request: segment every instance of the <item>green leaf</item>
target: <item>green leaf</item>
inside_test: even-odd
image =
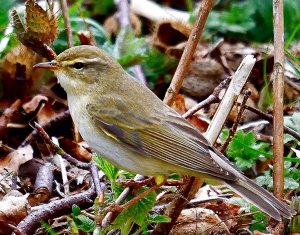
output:
[[[171,222],[171,218],[167,216],[163,215],[149,215],[149,218],[148,218],[151,223],[169,223]]]
[[[270,175],[262,175],[264,176],[260,176],[256,178],[256,183],[261,186],[265,186],[269,189],[272,189],[273,187],[273,177]]]
[[[300,163],[300,159],[298,158],[285,157],[284,160],[286,161]]]
[[[255,11],[252,5],[254,5],[250,1],[246,1],[241,3],[232,3],[228,9],[221,11],[212,11],[209,15],[206,24],[206,28],[210,31],[217,31],[222,33],[231,34],[246,34],[247,32],[255,27],[255,23],[253,19],[253,15]]]
[[[299,188],[299,183],[295,180],[293,178],[289,178],[285,177],[284,180],[284,187],[285,189],[289,189],[291,190]]]
[[[84,232],[90,232],[94,231],[96,227],[96,223],[92,220],[86,216],[84,215],[79,215],[75,217],[74,216],[74,221],[78,227],[78,228]]]
[[[273,13],[272,0],[253,0],[249,1],[230,1],[229,5],[221,8],[222,10],[213,9],[210,13],[206,25],[206,35],[222,34],[228,37],[243,39],[248,41],[269,42],[273,36]],[[300,9],[300,1],[290,0],[284,0],[284,22],[285,36],[295,40],[300,38],[300,34],[299,30],[295,30],[299,24],[300,20],[300,13],[298,9]]]
[[[284,124],[299,133],[300,131],[300,112],[294,112],[292,116],[286,117],[284,117]],[[284,142],[286,143],[292,141],[292,140],[298,143],[298,140],[291,136],[292,135],[286,134],[284,136]]]
[[[158,77],[163,75],[165,79],[165,81],[168,75],[168,71],[173,68],[175,68],[178,62],[177,59],[165,56],[165,55],[158,50],[156,49],[152,49],[150,50],[149,50],[147,58],[145,60],[142,65],[145,74],[148,79],[149,82],[153,84],[156,83]]]
[[[100,15],[105,15],[110,14],[114,6],[114,1],[112,0],[102,0],[100,1],[96,0],[92,0],[88,3],[92,5],[93,14]]]
[[[295,233],[295,234],[299,233],[300,229],[300,216],[298,215],[299,216],[294,216],[291,221],[290,225],[289,234],[291,234]],[[291,203],[291,207],[295,209],[298,213],[299,215],[300,207],[300,197],[296,197],[298,196],[294,197],[293,196]]]
[[[101,156],[97,154],[94,154],[93,157],[93,159],[99,168],[100,169],[101,169],[111,182],[115,182],[117,178],[119,170],[119,169],[112,164],[106,160]]]
[[[156,192],[152,192],[140,200],[136,203],[120,213],[117,217],[113,223],[113,228],[119,228],[122,230],[126,229],[127,230],[132,227],[133,223],[135,223],[140,226],[143,227],[147,221],[149,211],[151,210],[154,205],[156,198]],[[143,191],[141,190],[138,192],[140,193]]]
[[[230,202],[233,204],[238,205],[245,210],[245,213],[253,213],[252,217],[253,221],[251,223],[251,229],[252,231],[255,230],[265,231],[266,225],[268,221],[266,215],[263,213],[256,213],[260,211],[259,210],[258,208],[244,199],[242,198],[234,197],[230,199]]]
[[[251,132],[245,133],[241,130],[237,132],[236,133],[229,145],[226,151],[227,155],[231,158],[235,160],[237,166],[242,170],[248,169],[252,167],[255,163],[261,156],[268,157],[272,157],[271,153],[267,152],[270,148],[269,144],[267,143],[262,142],[258,142],[255,138],[254,134]]]
[[[120,31],[116,39],[116,42],[113,53],[113,56],[118,59],[118,61],[122,66],[127,67],[128,67],[141,62],[147,55],[148,47],[146,42],[144,38],[136,38],[133,31],[129,27],[125,27],[120,30]]]
[[[299,188],[299,183],[297,182],[299,179],[300,178],[296,178],[300,175],[294,174],[294,168],[297,172],[297,169],[292,167],[288,168],[285,167],[284,176],[284,189],[287,190],[291,190]],[[261,186],[265,186],[269,189],[273,189],[273,178],[271,174],[271,171],[267,171],[266,173],[265,171],[265,175],[257,177],[256,179],[256,183]],[[293,178],[294,176],[296,179],[296,180]]]
[[[86,31],[88,26],[91,31],[97,43],[100,45],[104,44],[105,42],[109,40],[108,34],[106,32],[102,26],[92,19],[90,18],[83,18],[78,16],[70,17],[71,26],[73,37],[74,45],[79,45],[80,43],[79,39],[77,35],[78,31]],[[60,33],[54,43],[53,46],[54,47],[56,52],[60,53],[61,52],[67,48],[67,38],[66,31],[62,29],[64,25],[62,20],[59,24],[60,29]],[[78,15],[78,10],[77,13]]]
[[[253,212],[258,210],[255,206],[244,199],[239,197],[233,197],[229,199],[230,203],[240,206],[242,208],[243,208],[246,213]]]
[[[300,132],[300,112],[296,112],[290,117],[285,117],[284,120],[284,124],[289,127],[293,129],[298,132]]]
[[[74,204],[72,206],[72,213],[75,215],[73,216],[77,216],[80,215],[81,211],[80,207],[78,205]]]
[[[92,220],[86,216],[81,214],[81,210],[80,207],[75,204],[73,204],[72,207],[72,214],[74,225],[71,220],[70,222],[71,226],[76,230],[79,229],[85,232],[93,232],[96,227],[96,223]]]
[[[250,226],[251,231],[258,230],[264,232],[262,231],[266,231],[267,221],[268,223],[267,216],[263,213],[255,213],[253,216],[254,223],[253,221]]]
[[[56,233],[56,232],[48,223],[43,220],[39,222],[41,223],[41,225],[47,232],[47,234],[54,235],[58,235],[58,233]]]

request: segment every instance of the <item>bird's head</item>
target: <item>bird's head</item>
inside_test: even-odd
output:
[[[68,94],[76,93],[77,94],[87,89],[89,90],[93,89],[95,85],[98,86],[106,86],[110,83],[113,83],[117,81],[110,79],[118,79],[118,73],[123,71],[121,67],[112,57],[102,50],[94,46],[84,45],[82,46],[77,46],[66,50],[60,54],[53,60],[49,62],[41,63],[34,65],[34,68],[43,68],[48,69],[53,71],[57,77],[60,84],[65,89]]]

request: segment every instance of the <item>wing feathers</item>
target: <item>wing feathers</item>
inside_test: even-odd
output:
[[[218,165],[211,157],[206,146],[207,143],[203,143],[198,137],[204,138],[198,131],[193,129],[188,122],[183,119],[175,112],[168,110],[171,113],[167,121],[164,116],[152,118],[148,118],[147,121],[142,121],[141,116],[134,113],[130,113],[130,110],[119,112],[116,107],[107,107],[103,110],[97,110],[97,105],[89,104],[86,108],[89,115],[97,124],[104,133],[130,148],[132,150],[144,156],[153,157],[193,171],[211,175],[222,179],[233,180],[237,180],[234,174],[227,172]]]

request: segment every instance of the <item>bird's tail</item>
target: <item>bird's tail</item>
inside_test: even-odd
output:
[[[225,181],[226,185],[231,189],[247,199],[264,212],[275,219],[281,222],[281,216],[286,218],[290,218],[297,213],[296,211],[287,205],[283,202],[279,200],[265,189],[259,186],[253,181],[243,176],[242,178],[237,181]]]

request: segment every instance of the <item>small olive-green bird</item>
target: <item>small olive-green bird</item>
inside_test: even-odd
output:
[[[97,47],[84,45],[86,46],[77,46],[66,50],[60,54],[52,61],[35,65],[35,67],[53,70],[59,82],[67,94],[69,109],[74,122],[83,138],[93,149],[115,165],[123,169],[145,175],[158,177],[163,176],[167,177],[171,173],[175,172],[182,175],[190,175],[221,180],[231,189],[247,199],[276,220],[281,220],[281,216],[289,219],[295,214],[294,210],[276,198],[267,191],[243,175],[229,160],[210,144],[198,130],[162,101],[144,85],[137,81],[130,75],[109,55]]]

